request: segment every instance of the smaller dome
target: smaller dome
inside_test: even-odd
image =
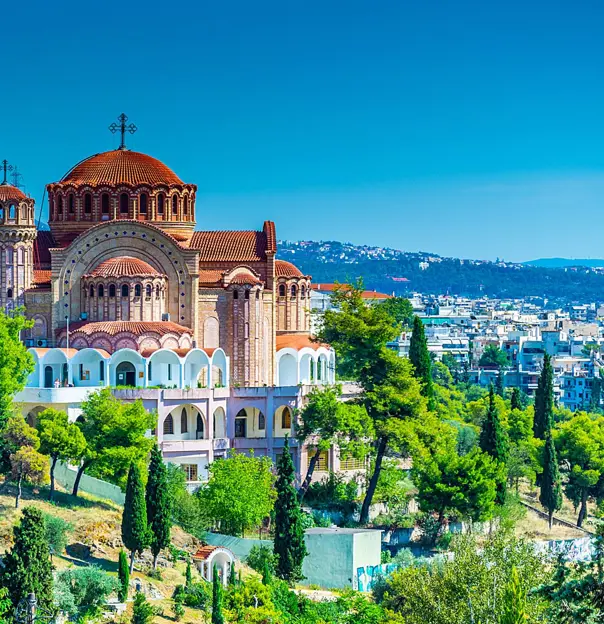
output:
[[[295,278],[304,277],[303,273],[293,264],[289,262],[282,260],[277,259],[275,262],[275,267],[276,277]]]
[[[117,278],[122,277],[152,277],[161,276],[163,275],[147,263],[137,258],[125,256],[112,258],[103,262],[94,269],[87,277],[102,277],[104,278],[113,277]]]
[[[21,201],[27,198],[25,194],[18,188],[8,184],[0,184],[0,201],[6,202],[7,201]]]

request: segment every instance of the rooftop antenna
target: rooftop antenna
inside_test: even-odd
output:
[[[23,176],[18,170],[16,166],[15,165],[13,172],[9,175],[12,179],[12,185],[17,188],[22,189],[23,185],[21,181],[23,177]]]
[[[125,137],[126,133],[134,134],[138,128],[132,123],[126,125],[128,118],[123,112],[118,118],[119,124],[113,123],[109,126],[109,129],[112,134],[114,134],[119,131],[121,134],[121,141],[118,150],[126,150]]]

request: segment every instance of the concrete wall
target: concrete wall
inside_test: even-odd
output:
[[[267,540],[240,538],[214,533],[207,533],[204,537],[204,541],[211,545],[218,546],[222,546],[227,548],[233,552],[237,559],[245,560],[254,546],[265,546],[273,550],[273,540]]]
[[[80,482],[79,490],[99,498],[110,500],[118,504],[123,505],[125,500],[125,495],[119,487],[117,486],[84,474]],[[55,476],[57,483],[69,491],[71,491],[77,474],[77,469],[59,461],[55,469]]]
[[[354,577],[353,535],[347,532],[335,533],[317,532],[313,534],[312,529],[306,533],[306,542],[308,553],[303,565],[303,573],[306,578],[301,583],[308,585],[317,585],[324,588],[353,588]]]

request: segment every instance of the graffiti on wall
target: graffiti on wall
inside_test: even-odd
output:
[[[358,567],[356,571],[356,585],[354,589],[365,592],[371,591],[375,583],[378,579],[387,577],[400,567],[399,564],[382,564],[374,566],[370,566]]]

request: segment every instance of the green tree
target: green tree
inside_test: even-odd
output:
[[[82,405],[82,414],[77,423],[83,434],[87,444],[82,463],[78,471],[73,488],[73,496],[77,495],[81,477],[88,469],[93,469],[94,476],[105,479],[123,486],[131,463],[136,462],[142,465],[153,444],[153,440],[146,435],[147,431],[155,426],[156,417],[145,410],[140,400],[130,403],[122,403],[113,396],[109,387],[91,395]]]
[[[501,369],[499,371],[496,378],[496,383],[495,390],[497,394],[498,395],[503,398],[505,396],[504,383],[504,373]]]
[[[539,378],[538,385],[535,395],[534,418],[534,437],[539,439],[544,440],[547,432],[553,425],[553,372],[550,355],[545,354],[544,359],[543,368]]]
[[[11,471],[10,477],[17,485],[15,500],[15,507],[19,508],[23,482],[35,485],[41,485],[47,482],[48,476],[48,458],[38,452],[40,441],[36,430],[28,425],[20,414],[14,413],[7,419],[2,436],[4,446],[10,453],[8,458]]]
[[[321,452],[328,451],[335,445],[339,446],[341,452],[346,452],[358,455],[366,455],[368,451],[366,440],[372,436],[372,423],[364,406],[340,401],[341,386],[330,387],[313,387],[307,398],[307,402],[301,413],[301,417],[296,427],[296,437],[301,444],[305,444],[312,437],[315,450],[310,459],[306,476],[298,491],[301,500],[303,499],[312,480],[316,464],[320,456]]]
[[[224,624],[225,622],[222,610],[222,597],[223,591],[222,582],[219,576],[216,566],[214,566],[213,573],[212,601],[211,624]]]
[[[192,574],[191,563],[189,559],[188,559],[186,564],[185,575],[185,588],[187,588],[191,587],[192,583]]]
[[[278,577],[292,584],[302,579],[302,565],[307,552],[305,543],[300,504],[294,484],[295,476],[295,470],[289,449],[288,438],[286,437],[283,452],[277,463],[278,478],[276,483],[277,497],[275,504],[275,524],[274,551],[276,558],[276,573]]]
[[[411,303],[407,298],[401,297],[391,297],[391,298],[384,300],[380,305],[384,307],[386,312],[393,320],[396,326],[401,330],[407,329],[412,327],[414,318],[413,308]]]
[[[67,534],[73,531],[74,525],[60,517],[45,513],[43,515],[45,524],[46,536],[51,556],[54,554],[61,554],[66,547],[68,539]]]
[[[558,464],[556,451],[550,429],[546,434],[546,436],[543,459],[543,471],[540,482],[540,494],[539,499],[542,505],[548,510],[549,528],[552,529],[553,517],[554,512],[562,508],[562,492],[561,479]]]
[[[480,448],[503,466],[506,465],[508,457],[508,446],[506,436],[499,419],[499,416],[495,407],[495,395],[492,385],[489,392],[489,401],[487,413],[482,426],[479,442]],[[497,482],[497,491],[496,502],[500,505],[504,504],[506,496],[506,480],[505,475],[502,475]]]
[[[119,581],[118,598],[121,602],[125,602],[128,598],[129,590],[130,572],[128,560],[126,552],[124,549],[120,549],[118,563],[118,579]]]
[[[513,566],[511,574],[511,578],[506,587],[503,597],[502,612],[499,620],[499,624],[526,624],[529,620],[527,612],[527,604],[526,591],[521,584],[517,569]]]
[[[170,545],[171,528],[172,524],[170,492],[168,488],[167,471],[157,444],[152,447],[151,452],[146,490],[147,520],[150,532],[150,545],[153,556],[153,568],[157,568],[157,561],[160,551]]]
[[[580,503],[580,508],[576,526],[581,527],[587,515],[587,502],[592,497],[597,497],[600,492],[599,485],[604,473],[604,428],[601,418],[590,416],[584,413],[579,413],[570,420],[559,425],[555,438],[556,448],[560,461],[566,461],[570,467],[565,491],[571,500],[576,497]]]
[[[512,388],[512,392],[510,401],[512,410],[516,409],[521,411],[523,408],[521,401],[521,396],[520,389],[517,387]]]
[[[485,348],[479,360],[479,366],[486,367],[494,367],[500,370],[503,368],[508,367],[510,363],[508,355],[495,344],[488,344]]]
[[[368,522],[369,510],[380,475],[383,459],[388,451],[408,452],[408,439],[414,424],[422,421],[426,412],[426,399],[422,396],[420,384],[413,374],[413,368],[409,360],[400,357],[386,346],[400,334],[396,325],[384,306],[367,304],[362,295],[363,290],[362,281],[353,286],[337,288],[332,296],[333,308],[325,312],[322,327],[317,337],[321,342],[330,344],[335,350],[338,358],[347,362],[352,377],[358,381],[361,388],[360,402],[364,405],[372,421],[375,433],[372,441],[374,460],[360,515],[361,524]]]
[[[16,607],[20,600],[27,596],[31,592],[35,593],[39,605],[45,609],[51,609],[53,602],[53,578],[49,547],[47,542],[44,518],[40,510],[33,507],[28,507],[23,510],[21,522],[13,527],[13,547],[3,558],[4,567],[0,569],[0,586],[7,587],[12,604]]]
[[[130,552],[130,575],[133,572],[135,553],[142,553],[149,543],[149,531],[147,523],[147,517],[144,488],[142,482],[139,468],[137,464],[131,463],[128,475],[128,479],[125,499],[123,511],[121,532],[124,545]]]
[[[594,413],[601,412],[602,386],[602,378],[599,376],[594,376],[592,383],[592,390],[589,403],[589,411]]]
[[[3,587],[0,587],[0,624],[12,624],[13,620],[12,614],[13,608],[8,592],[7,588]]]
[[[135,595],[133,605],[133,614],[131,620],[131,624],[149,624],[154,620],[155,612],[152,606],[147,600],[143,593],[137,592]]]
[[[274,476],[272,472],[272,461],[267,457],[255,457],[233,452],[228,458],[213,462],[208,467],[209,477],[208,482],[198,492],[199,501],[206,514],[222,532],[237,536],[244,535],[246,531],[257,527],[271,513],[276,495],[274,488]]]
[[[263,563],[262,572],[261,570],[262,578],[262,584],[264,585],[268,585],[271,583],[272,577],[272,573],[267,559],[265,559]]]
[[[413,320],[413,327],[409,349],[409,359],[413,366],[414,373],[420,382],[422,390],[422,394],[427,398],[429,411],[435,409],[434,391],[432,379],[431,360],[429,352],[423,323],[419,317],[415,316]]]
[[[93,566],[63,570],[58,573],[55,583],[55,595],[57,606],[60,610],[65,612],[83,622],[96,619],[110,594],[119,589],[115,578],[98,568]]]
[[[49,500],[53,501],[55,489],[55,480],[54,475],[57,461],[76,461],[80,459],[86,450],[86,441],[79,427],[74,423],[70,423],[66,413],[49,407],[40,414],[37,427],[40,440],[40,452],[51,457],[50,472],[50,485]]]

